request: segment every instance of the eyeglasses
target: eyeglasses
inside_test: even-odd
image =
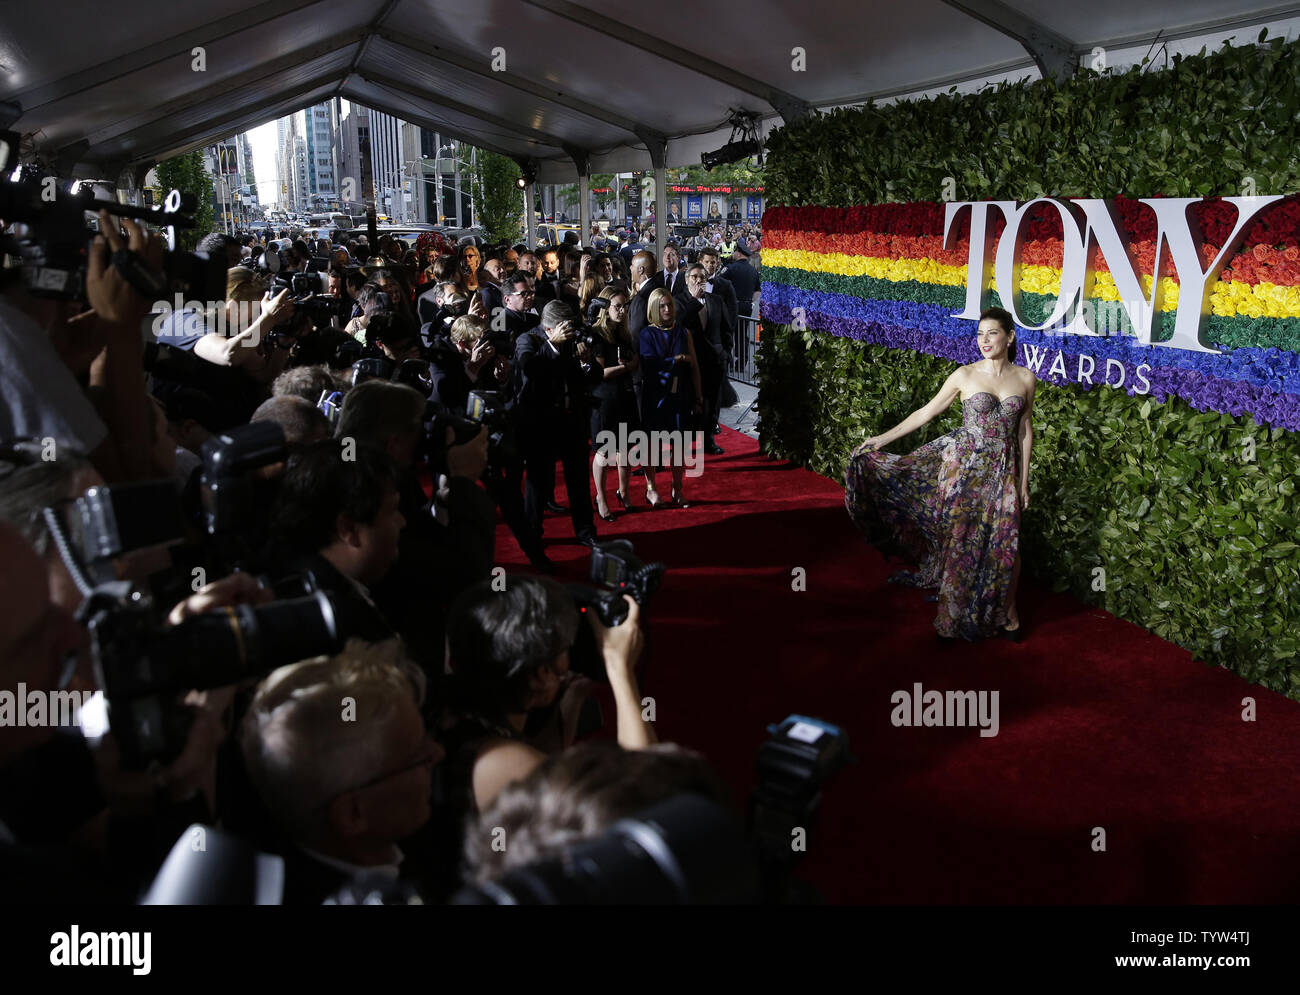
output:
[[[325,808],[335,799],[345,794],[365,790],[421,767],[431,767],[440,761],[445,755],[445,751],[426,730],[422,744],[420,754],[416,760],[401,767],[339,792],[318,807]]]

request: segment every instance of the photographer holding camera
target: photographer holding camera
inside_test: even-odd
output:
[[[559,705],[554,717],[568,728],[560,730],[561,749],[570,745],[572,728],[583,697],[570,670],[570,652],[584,619],[588,619],[615,700],[618,743],[626,749],[641,749],[658,741],[652,725],[642,718],[642,700],[635,672],[644,644],[639,605],[627,595],[628,616],[622,624],[607,628],[593,611],[580,616],[568,591],[551,579],[510,575],[505,591],[495,591],[489,582],[471,588],[452,606],[447,625],[448,662],[452,673],[448,689],[449,705],[438,736],[448,754],[440,771],[438,800],[448,844],[458,853],[466,818],[490,807],[505,786],[528,776],[547,756],[524,736],[530,715]]]
[[[543,533],[543,513],[554,487],[556,460],[562,461],[572,523],[578,540],[589,547],[596,542],[591,495],[588,450],[592,404],[591,388],[603,380],[603,370],[589,341],[577,341],[580,329],[593,342],[595,335],[582,325],[572,307],[561,301],[551,301],[543,309],[539,327],[520,337],[516,345],[516,367],[521,385],[516,409],[518,434],[527,472],[524,503],[528,521],[539,540]]]
[[[430,366],[433,383],[430,401],[442,410],[459,418],[466,417],[470,391],[499,393],[503,399],[509,397],[512,369],[510,354],[499,354],[488,334],[488,327],[483,318],[467,315],[456,319],[447,338],[436,339],[431,350]],[[556,567],[545,554],[541,543],[532,530],[525,515],[522,494],[524,464],[517,448],[510,446],[489,463],[483,482],[489,493],[500,508],[507,523],[534,567],[545,572],[553,571]],[[504,413],[513,420],[513,403],[506,400]]]
[[[119,221],[101,210],[98,235],[91,241],[85,259],[84,286],[56,296],[29,291],[20,280],[20,269],[5,270],[0,301],[0,438],[54,438],[86,453],[106,480],[143,479],[151,473],[148,453],[153,414],[142,404],[146,394],[143,366],[142,322],[151,303],[112,262],[113,255],[127,250],[153,270],[161,269],[162,242],[131,220]],[[77,379],[87,376],[98,395],[98,410],[83,391]],[[32,226],[39,241],[41,224]],[[90,308],[78,313],[83,300]]]
[[[386,453],[397,466],[400,509],[407,523],[401,535],[397,562],[374,590],[374,602],[405,640],[413,659],[436,675],[441,665],[443,653],[442,623],[445,609],[462,590],[490,575],[495,549],[495,504],[477,484],[487,466],[487,432],[481,428],[474,438],[454,446],[454,438],[425,439],[426,399],[411,387],[375,379],[353,388],[346,396],[335,439],[353,441],[358,449],[367,445]],[[419,460],[434,448],[447,478],[431,503],[418,479]]]

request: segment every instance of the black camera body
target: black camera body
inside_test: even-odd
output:
[[[22,282],[33,296],[59,300],[85,302],[86,252],[99,224],[87,221],[86,213],[105,209],[118,218],[134,218],[158,225],[186,228],[194,226],[190,214],[198,204],[192,194],[169,196],[166,208],[160,210],[135,208],[96,199],[90,187],[75,195],[59,191],[49,200],[42,182],[26,180],[18,182],[0,182],[0,215],[8,224],[23,226],[3,237],[4,251],[20,257]],[[226,261],[224,255],[214,258],[204,253],[164,252],[162,273],[154,272],[136,253],[124,250],[114,254],[113,264],[143,297],[169,301],[176,293],[187,299],[223,301],[226,287]]]
[[[666,570],[666,565],[658,562],[645,564],[636,555],[632,543],[624,538],[596,544],[592,549],[590,575],[591,585],[571,584],[565,585],[582,617],[593,615],[607,627],[621,626],[628,618],[628,607],[622,596],[630,595],[642,609],[646,608],[651,596],[658,587]],[[604,681],[608,678],[595,641],[594,631],[590,625],[580,625],[570,653],[570,669],[594,680]]]
[[[316,590],[306,596],[259,605],[236,605],[217,613],[195,615],[175,626],[162,625],[148,598],[123,581],[99,586],[83,605],[98,681],[104,690],[111,730],[121,752],[124,769],[144,770],[173,761],[184,748],[193,719],[192,710],[176,700],[180,692],[225,686],[262,675],[280,666],[337,651],[340,645],[335,606],[326,593]]]

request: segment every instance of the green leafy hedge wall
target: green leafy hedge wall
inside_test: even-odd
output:
[[[1300,506],[1295,496],[1300,437],[1241,418],[1195,411],[1176,398],[1162,405],[1112,389],[1081,390],[1040,381],[1035,406],[1035,444],[1030,478],[1032,499],[1022,530],[1025,570],[1040,581],[1073,593],[1251,680],[1300,699]],[[944,177],[955,178],[957,199],[1029,199],[1039,196],[1231,195],[1242,192],[1248,176],[1260,194],[1300,190],[1300,49],[1275,43],[1174,60],[1170,69],[1101,76],[1085,71],[1069,82],[1004,85],[974,95],[837,111],[775,132],[769,139],[768,182],[771,204],[837,206],[941,198]],[[954,365],[942,359],[765,322],[759,355],[762,443],[765,450],[841,480],[848,452],[864,437],[887,429],[931,398]],[[890,449],[907,451],[959,425],[957,408]]]

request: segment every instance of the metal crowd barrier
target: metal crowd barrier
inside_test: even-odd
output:
[[[733,350],[729,365],[728,374],[731,379],[754,386],[758,385],[755,358],[759,341],[759,319],[740,315],[737,319],[737,323],[733,340]]]

